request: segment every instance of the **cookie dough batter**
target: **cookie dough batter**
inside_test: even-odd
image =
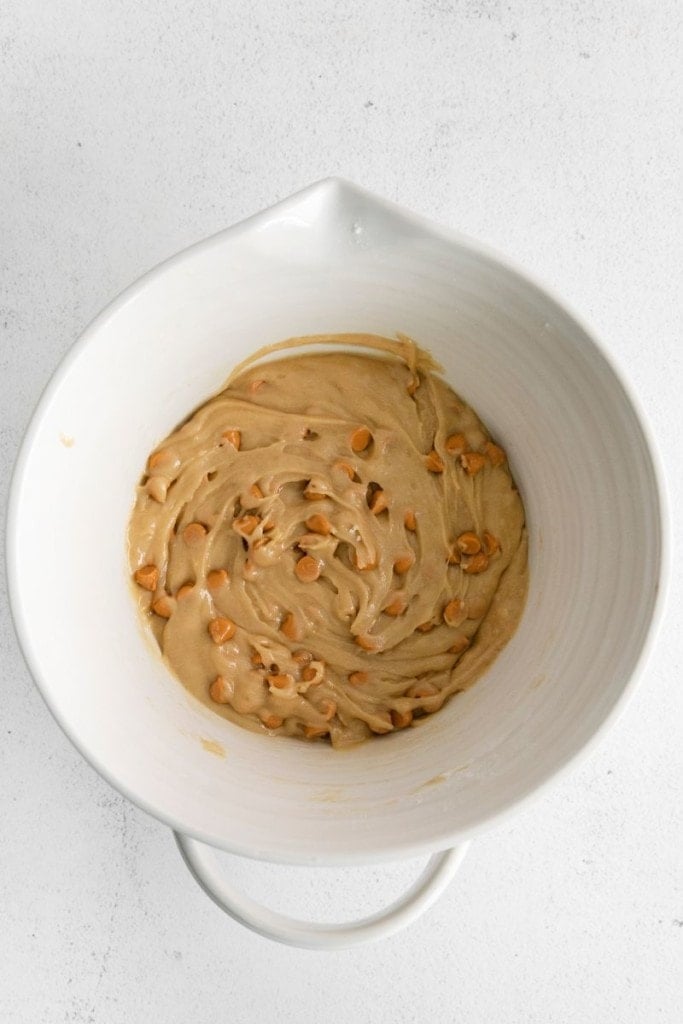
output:
[[[436,364],[409,339],[390,340],[368,334],[295,339],[269,349],[333,343],[362,349],[298,354],[263,362],[259,353],[236,371],[223,391],[208,401],[152,453],[140,485],[129,529],[130,564],[140,603],[170,668],[197,698],[235,723],[274,734],[329,739],[337,747],[407,727],[439,709],[449,697],[472,685],[508,641],[519,622],[527,590],[527,552],[524,508],[501,447],[492,441],[478,417],[436,373]]]

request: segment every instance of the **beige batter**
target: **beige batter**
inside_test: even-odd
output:
[[[329,739],[337,747],[405,727],[440,708],[448,697],[472,685],[508,641],[519,622],[527,590],[527,554],[523,504],[511,477],[503,449],[493,443],[476,414],[435,374],[436,364],[409,340],[352,335],[297,339],[269,349],[330,342],[365,347],[362,354],[335,351],[299,354],[238,369],[223,391],[200,408],[151,455],[138,494],[129,529],[130,562],[144,614],[149,618],[164,656],[183,684],[214,711],[243,726],[291,736]]]

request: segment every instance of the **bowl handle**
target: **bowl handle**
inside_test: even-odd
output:
[[[235,920],[264,937],[292,946],[320,950],[342,949],[377,939],[394,933],[411,922],[432,905],[447,886],[464,858],[468,842],[432,855],[421,874],[404,894],[387,907],[376,913],[354,922],[321,924],[295,919],[266,908],[232,886],[219,872],[214,848],[182,833],[175,832],[175,837],[186,865],[197,882],[216,904]]]

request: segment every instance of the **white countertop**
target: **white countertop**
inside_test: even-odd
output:
[[[680,547],[683,498],[682,327],[683,17],[678,0],[503,4],[497,0],[221,2],[5,0],[0,18],[0,108],[4,139],[0,194],[1,474],[3,502],[16,449],[43,385],[76,336],[110,297],[162,258],[329,173],[341,175],[500,248],[546,281],[591,323],[638,391],[662,447]],[[1,620],[3,740],[0,750],[0,1020],[9,1024],[163,1024],[363,1022],[457,1024],[679,1022],[683,1017],[683,704],[681,682],[683,592],[678,564],[657,648],[632,703],[596,754],[517,820],[476,842],[447,894],[419,922],[392,939],[353,951],[323,954],[278,947],[238,927],[211,904],[185,871],[169,831],[111,790],[77,754],[52,720],[25,670],[5,608]],[[416,872],[417,864],[314,872],[226,860],[235,878],[252,892],[300,916],[348,916],[390,900]]]

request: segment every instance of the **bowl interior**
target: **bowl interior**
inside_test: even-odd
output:
[[[237,852],[278,860],[339,862],[387,857],[436,848],[476,831],[539,787],[584,746],[614,709],[638,661],[652,617],[659,580],[662,542],[658,491],[648,447],[635,411],[610,367],[581,327],[546,294],[480,250],[347,186],[328,181],[174,258],[130,289],[97,320],[61,367],[40,404],[18,466],[11,509],[9,563],[14,616],[31,669],[57,718],[85,755],[122,791],[173,825]],[[151,447],[225,379],[234,364],[261,345],[297,334],[352,331],[397,332],[410,333],[443,363],[449,383],[471,403],[506,449],[526,504],[530,535],[531,587],[523,622],[509,645],[479,684],[419,727],[346,752],[249,734],[218,718],[194,701],[168,673],[141,627],[128,588],[125,535],[135,482]]]

